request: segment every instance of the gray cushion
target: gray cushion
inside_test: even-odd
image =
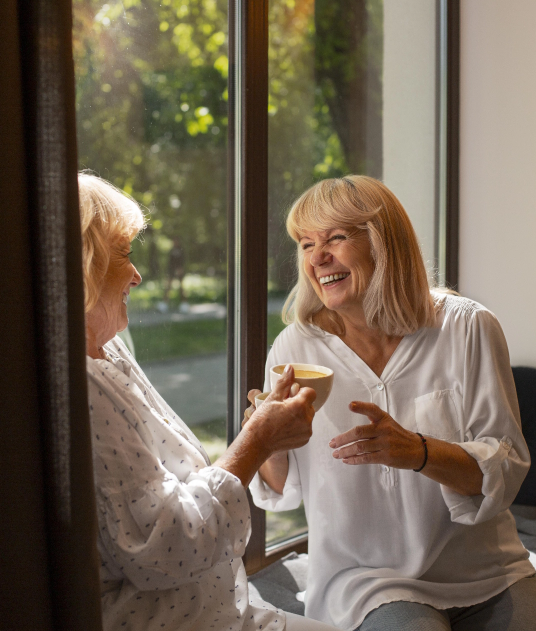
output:
[[[516,504],[536,506],[536,456],[536,368],[528,367],[512,367],[513,374],[519,402],[523,434],[527,443],[531,457],[533,463],[525,479],[515,500]]]
[[[295,595],[305,591],[306,587],[308,555],[293,552],[257,573],[249,577],[250,593],[258,595],[264,600],[283,610],[300,615],[304,615],[304,603],[297,599]]]
[[[304,615],[304,603],[297,599],[296,595],[304,592],[306,588],[308,555],[293,552],[257,573],[249,577],[250,593],[257,596],[283,610],[300,615]],[[511,509],[516,521],[519,536],[524,546],[530,551],[536,553],[536,506],[511,505]]]

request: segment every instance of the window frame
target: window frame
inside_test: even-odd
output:
[[[228,149],[229,153],[228,210],[228,400],[227,427],[229,444],[239,432],[249,390],[263,383],[267,341],[268,163],[268,0],[229,0],[229,110]],[[440,276],[448,287],[456,288],[458,284],[459,178],[459,80],[460,0],[436,0],[438,43],[437,115],[436,250],[438,254]],[[252,533],[244,559],[248,575],[258,571],[292,551],[307,552],[307,533],[267,547],[265,541],[265,511],[255,507],[248,492],[251,507]]]

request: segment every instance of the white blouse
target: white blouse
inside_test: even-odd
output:
[[[251,530],[249,506],[245,490],[238,478],[221,468],[213,467],[196,437],[155,391],[121,340],[117,337],[105,346],[110,361],[87,358],[88,380],[99,530],[98,547],[101,558],[101,586],[104,629],[192,631],[226,630],[241,631],[265,630],[279,631],[285,628],[285,614],[262,601],[249,603],[247,578],[241,559]]]
[[[335,373],[332,394],[313,420],[313,435],[308,445],[289,453],[289,474],[281,496],[269,488],[257,474],[251,486],[255,504],[271,511],[295,509],[303,499],[309,527],[309,563],[305,614],[344,629],[355,629],[369,612],[384,603],[403,600],[428,604],[439,609],[474,604],[488,599],[522,578],[535,573],[528,554],[520,542],[509,508],[528,470],[530,457],[520,429],[519,411],[506,342],[496,317],[482,306],[465,298],[446,296],[442,298],[441,323],[437,328],[426,328],[403,338],[379,378],[338,336],[331,335],[314,326],[302,328],[292,324],[277,337],[267,361],[267,381],[270,366],[288,362],[314,363],[332,368]],[[374,402],[408,430],[458,444],[476,459],[484,475],[482,496],[464,497],[416,472],[379,465],[351,466],[333,458],[329,440],[356,425],[369,423],[366,417],[349,412],[348,405],[353,399]]]

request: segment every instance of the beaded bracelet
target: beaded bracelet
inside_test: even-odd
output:
[[[427,462],[428,456],[427,440],[423,437],[421,433],[417,432],[416,433],[420,438],[422,442],[424,449],[424,461],[421,467],[417,469],[413,469],[414,472],[420,472],[425,466]]]

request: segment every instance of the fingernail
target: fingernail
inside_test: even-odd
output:
[[[290,395],[293,396],[297,396],[295,395],[299,392],[300,388],[299,384],[295,382],[296,383],[293,383],[290,389]]]
[[[341,456],[340,455],[338,450],[335,450],[332,454],[334,458],[338,458],[337,459]]]
[[[284,374],[288,374],[289,373],[291,369],[291,365],[289,364],[288,363],[284,370]]]
[[[329,442],[329,446],[333,448],[334,447],[336,446],[336,443],[334,439],[333,439]]]

